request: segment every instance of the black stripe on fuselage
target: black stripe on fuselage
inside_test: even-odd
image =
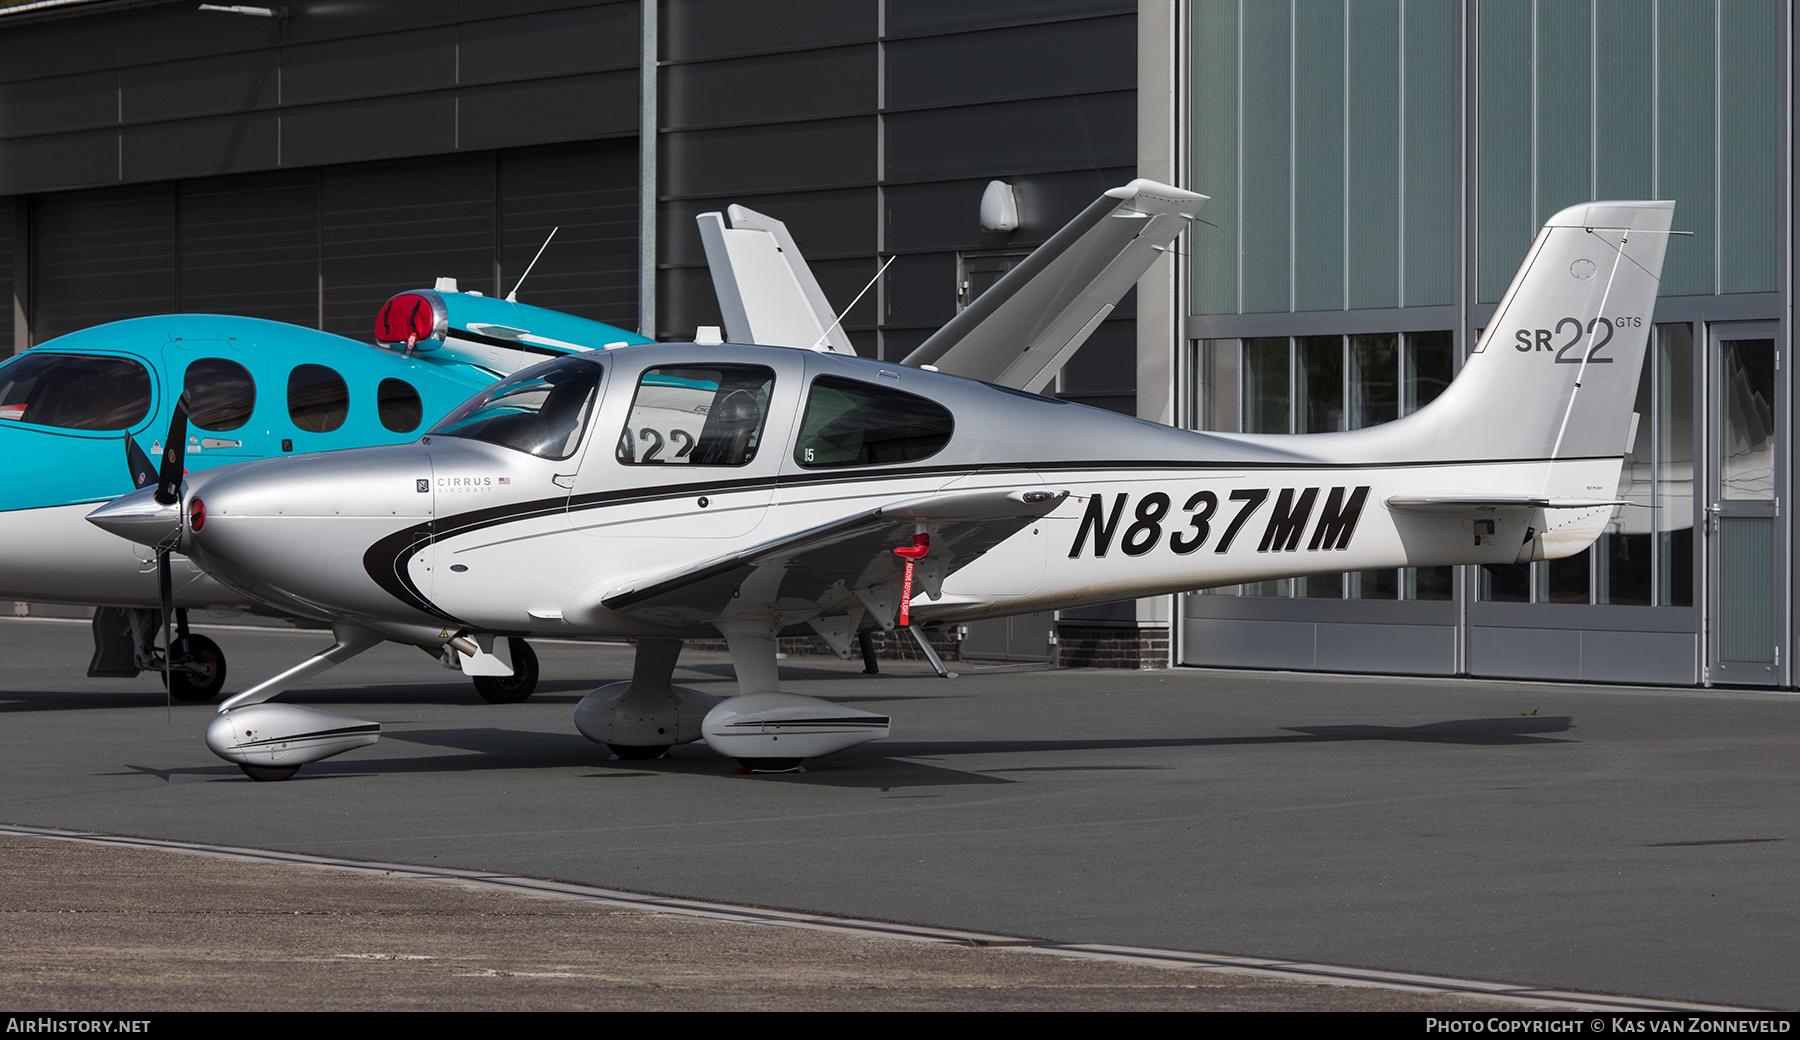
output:
[[[405,559],[435,538],[445,539],[478,530],[565,512],[572,513],[616,505],[678,499],[720,492],[865,482],[959,474],[1041,474],[1087,470],[1147,471],[1354,470],[1459,466],[1482,466],[1614,460],[1619,456],[1351,463],[1318,462],[1256,462],[1110,460],[996,464],[991,466],[946,465],[915,467],[824,471],[702,481],[681,484],[618,489],[505,504],[413,525],[374,542],[364,554],[364,568],[375,583],[403,604],[440,620],[465,624],[432,603],[411,581]]]

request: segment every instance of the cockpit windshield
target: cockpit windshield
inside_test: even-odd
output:
[[[77,430],[122,430],[134,425],[149,413],[151,402],[151,383],[147,370],[137,361],[119,357],[32,352],[24,354],[0,368],[0,419]]]
[[[570,356],[526,369],[496,384],[455,410],[430,431],[432,436],[451,436],[484,441],[554,460],[568,459],[576,452],[593,410],[604,366],[579,356]]]

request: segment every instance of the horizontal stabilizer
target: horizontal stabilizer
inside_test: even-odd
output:
[[[1036,393],[1044,387],[1195,216],[1208,197],[1140,178],[1105,193],[903,360],[908,366],[930,365],[944,372]]]
[[[1431,515],[1440,515],[1483,510],[1514,509],[1590,509],[1605,508],[1627,504],[1624,500],[1520,495],[1466,494],[1445,494],[1441,495],[1402,495],[1390,497],[1386,501],[1389,508],[1398,512]]]
[[[720,306],[728,342],[793,347],[842,354],[856,353],[784,222],[741,206],[728,206],[729,228],[724,215],[717,212],[700,213],[696,219]]]

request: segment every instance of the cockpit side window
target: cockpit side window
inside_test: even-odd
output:
[[[604,366],[578,356],[570,356],[528,368],[492,386],[454,411],[431,430],[431,435],[460,437],[489,442],[552,460],[569,459],[576,451],[593,410]]]
[[[743,466],[754,460],[767,418],[774,380],[774,371],[764,366],[724,364],[663,366],[646,370],[640,379],[627,421],[614,453],[619,462],[630,465]]]
[[[202,358],[191,363],[184,373],[184,390],[189,398],[189,421],[195,427],[214,432],[234,430],[245,425],[254,410],[257,389],[250,372],[240,364],[223,358]]]
[[[811,385],[794,458],[803,467],[829,467],[907,462],[933,456],[947,444],[955,428],[950,411],[928,399],[890,388],[834,376],[818,376]]]
[[[151,404],[151,382],[147,371],[140,363],[126,358],[29,352],[0,368],[0,419],[68,429],[93,430],[122,430],[136,424],[148,414]]]

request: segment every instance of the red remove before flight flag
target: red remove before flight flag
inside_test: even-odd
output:
[[[915,561],[926,556],[929,549],[929,535],[925,533],[915,534],[912,546],[895,547],[892,552],[906,560],[900,606],[899,623],[902,627],[909,626],[909,606],[912,595]]]

